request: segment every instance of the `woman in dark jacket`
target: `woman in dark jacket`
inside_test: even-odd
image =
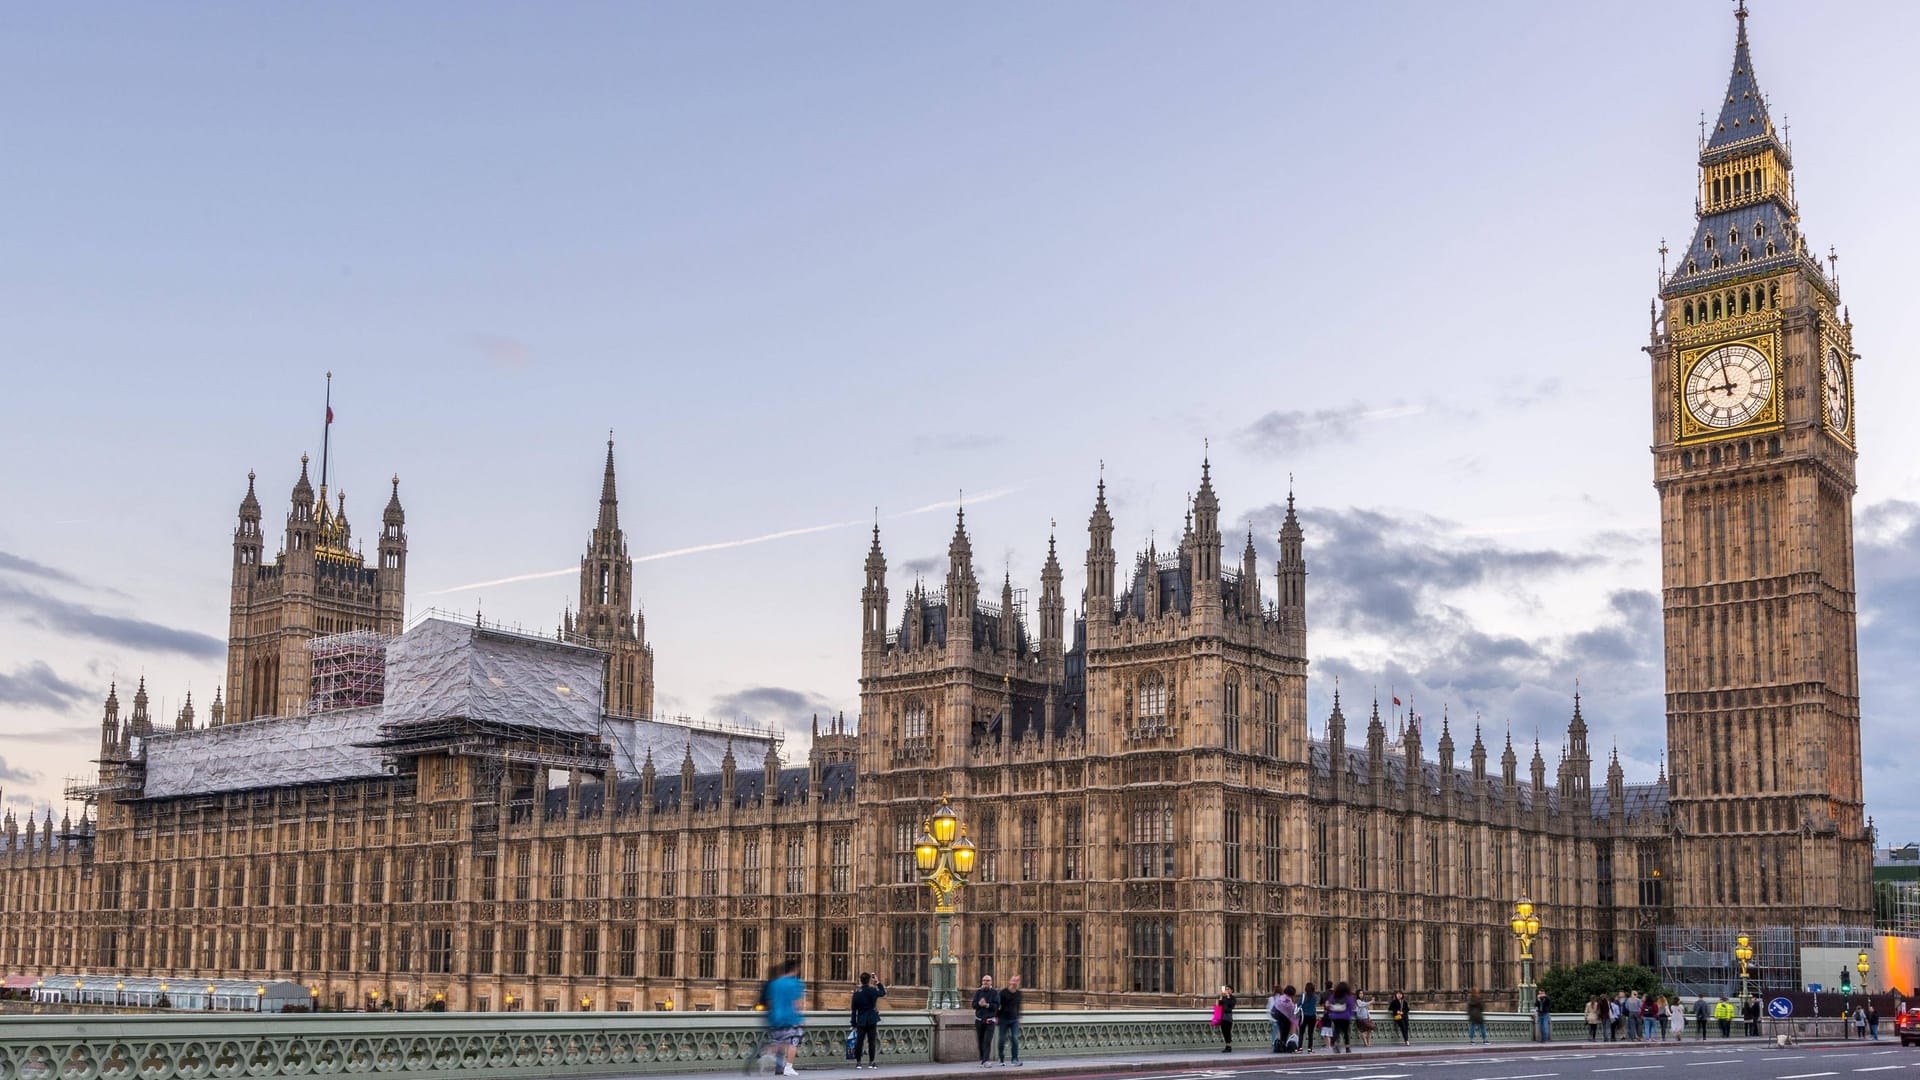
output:
[[[1237,1001],[1230,986],[1222,985],[1216,1003],[1219,1013],[1219,1028],[1224,1044],[1221,1052],[1231,1052],[1233,1014]]]
[[[983,976],[980,984],[969,1001],[974,1013],[975,1028],[981,1067],[989,1065],[993,1044],[994,1031],[997,1024],[1000,1004],[1000,995],[993,983],[992,976]]]
[[[1343,1050],[1351,1054],[1351,1029],[1354,1012],[1354,1000],[1348,984],[1343,981],[1337,984],[1327,997],[1323,1010],[1329,1024],[1328,1045],[1331,1051],[1337,1053]]]
[[[1408,1000],[1403,992],[1396,991],[1389,1002],[1390,1014],[1404,1045],[1410,1045],[1410,1014]]]
[[[861,986],[852,994],[851,1011],[851,1024],[857,1033],[853,1057],[857,1068],[877,1068],[875,1057],[877,1046],[877,1027],[880,1021],[878,1000],[886,995],[886,987],[878,982],[872,973],[862,972],[859,977]],[[860,1054],[863,1047],[866,1054],[866,1064],[859,1064]]]

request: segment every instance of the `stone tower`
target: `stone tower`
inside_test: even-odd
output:
[[[566,615],[562,634],[569,640],[609,652],[604,709],[613,716],[651,717],[654,694],[653,651],[646,640],[644,616],[634,603],[632,563],[619,522],[613,440],[610,433],[597,521],[582,559],[578,612]]]
[[[1727,92],[1700,147],[1696,230],[1660,294],[1650,345],[1655,481],[1661,504],[1668,738],[1672,756],[1671,807],[1677,831],[1672,920],[1681,925],[1816,925],[1865,921],[1869,912],[1870,837],[1863,819],[1851,510],[1856,462],[1851,329],[1834,277],[1809,251],[1793,193],[1791,150],[1774,127],[1753,70],[1742,6]]]
[[[305,711],[310,691],[309,639],[319,636],[362,630],[395,635],[403,629],[407,540],[396,475],[383,517],[376,566],[367,566],[362,552],[354,550],[343,490],[329,497],[323,454],[323,480],[317,493],[309,478],[309,459],[302,454],[300,476],[291,490],[283,547],[271,564],[265,562],[261,507],[251,471],[233,539],[226,715],[215,715],[215,724]]]

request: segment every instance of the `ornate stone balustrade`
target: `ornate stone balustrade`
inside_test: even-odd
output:
[[[735,1070],[760,1043],[764,1019],[755,1013],[571,1013],[343,1013],[256,1015],[45,1015],[0,1017],[0,1080],[203,1080],[380,1073],[470,1077],[596,1076]],[[1096,1056],[1211,1049],[1220,1044],[1205,1009],[1033,1012],[1022,1020],[1022,1057]],[[925,1011],[884,1012],[879,1049],[883,1061],[934,1061],[934,1017]],[[822,1069],[844,1061],[844,1013],[815,1011],[798,1064]],[[1464,1015],[1421,1012],[1413,1015],[1414,1042],[1464,1042]],[[1264,1012],[1257,1009],[1236,1015],[1235,1046],[1244,1052],[1262,1052],[1270,1038]],[[1492,1039],[1514,1043],[1530,1039],[1529,1017],[1517,1014],[1490,1014],[1487,1021]],[[1554,1025],[1555,1038],[1585,1039],[1579,1016],[1562,1017]],[[1375,1036],[1391,1040],[1391,1024],[1381,1021]],[[970,1030],[970,1019],[963,1013],[951,1019]]]

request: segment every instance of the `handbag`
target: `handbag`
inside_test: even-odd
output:
[[[858,1028],[850,1027],[847,1032],[845,1042],[845,1056],[847,1060],[857,1060]]]
[[[1212,1026],[1219,1026],[1222,1022],[1223,1015],[1222,1006],[1216,1002],[1213,1008],[1211,1022]]]

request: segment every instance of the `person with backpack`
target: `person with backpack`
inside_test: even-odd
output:
[[[1711,1008],[1705,997],[1696,997],[1693,1008],[1697,1034],[1697,1039],[1702,1040],[1707,1039],[1707,1022],[1710,1016]]]
[[[1328,996],[1323,1012],[1328,1025],[1328,1046],[1333,1053],[1340,1053],[1343,1045],[1346,1053],[1352,1053],[1352,1025],[1355,1008],[1354,999],[1347,983],[1343,981],[1336,984]]]
[[[1295,1030],[1298,1019],[1298,1009],[1293,999],[1294,988],[1290,986],[1275,986],[1268,1003],[1268,1012],[1272,1024],[1274,1053],[1288,1053],[1298,1048],[1298,1041]]]
[[[1467,1042],[1471,1045],[1477,1032],[1481,1045],[1487,1045],[1488,1037],[1485,1015],[1485,1003],[1478,988],[1474,987],[1470,991],[1467,1003]]]
[[[856,1033],[852,1054],[856,1069],[876,1069],[877,1028],[880,1021],[878,1002],[887,992],[885,986],[879,982],[873,973],[862,972],[859,977],[860,987],[853,993],[851,1003],[851,1024]],[[867,1062],[860,1065],[860,1051],[864,1046]]]

